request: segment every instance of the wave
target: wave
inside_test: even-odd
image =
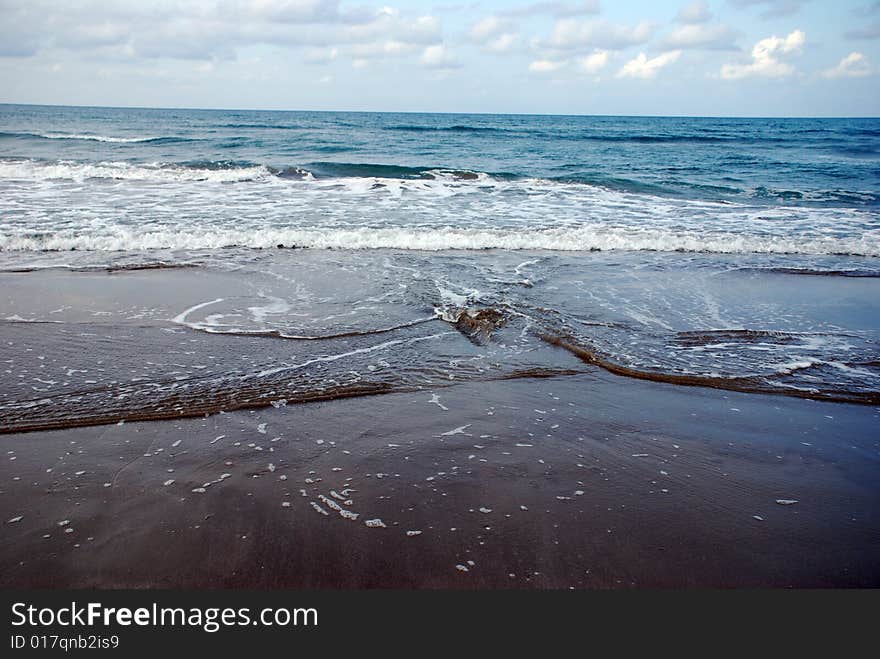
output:
[[[27,416],[21,412],[14,418],[0,418],[0,434],[28,432],[114,424],[123,421],[127,422],[150,421],[199,417],[217,413],[245,409],[257,409],[271,406],[273,401],[268,392],[258,388],[247,390],[243,389],[232,392],[223,391],[197,398],[172,397],[161,401],[164,405],[133,407],[116,409],[104,408],[97,402],[94,407],[77,410],[58,416],[39,415]],[[285,402],[290,404],[326,401],[406,391],[411,389],[382,382],[346,385],[286,393]]]
[[[73,161],[44,162],[35,160],[0,160],[0,179],[39,180],[69,179],[73,180],[102,179],[139,180],[161,182],[189,182],[208,181],[231,182],[263,181],[269,179],[328,179],[343,178],[409,180],[456,180],[461,181],[512,180],[516,175],[502,173],[493,174],[463,169],[452,169],[433,166],[419,167],[365,163],[314,162],[304,166],[274,167],[246,161],[218,160],[202,160],[179,163],[150,163],[140,164],[123,161],[107,161],[95,163],[84,163]]]
[[[661,195],[668,195],[674,192],[674,188],[654,183],[648,183],[620,177],[615,177],[587,174],[577,174],[554,177],[548,181],[565,184],[577,184],[593,186],[617,191]]]
[[[66,180],[83,181],[89,179],[137,180],[161,182],[195,182],[202,181],[225,182],[239,182],[260,180],[273,177],[271,170],[263,165],[243,164],[236,166],[204,166],[173,165],[162,163],[136,164],[119,161],[109,161],[87,164],[71,161],[59,161],[50,163],[31,160],[1,160],[0,165],[0,178],[18,180]]]
[[[880,278],[880,270],[856,269],[849,269],[845,270],[837,269],[808,268],[788,267],[747,267],[737,269],[741,272],[767,273],[792,275],[811,276],[840,277],[863,278]]]
[[[196,395],[169,395],[135,406],[108,402],[100,389],[77,392],[56,397],[62,405],[54,406],[47,405],[53,398],[23,401],[10,405],[0,415],[0,434],[19,433],[138,422],[204,417],[208,415],[238,410],[257,409],[415,391],[423,389],[423,385],[400,382],[364,382],[302,389],[283,389],[280,393],[278,383],[268,383],[246,387],[242,386],[201,391]],[[486,375],[474,379],[483,382],[568,377],[580,374],[581,370],[549,367],[516,368],[493,376]],[[451,383],[433,383],[432,390],[456,386]],[[124,394],[128,388],[120,387]]]
[[[750,393],[774,394],[816,400],[874,405],[880,404],[880,392],[868,392],[813,388],[807,389],[777,386],[770,378],[758,376],[733,376],[729,377],[673,373],[647,370],[621,364],[600,353],[595,348],[584,346],[567,337],[543,333],[538,337],[550,345],[559,347],[573,354],[585,363],[596,366],[616,375],[630,378],[683,386],[695,386]],[[789,365],[790,369],[781,369],[778,375],[783,376],[790,375],[792,371],[811,367],[816,364],[803,362]]]
[[[749,196],[756,199],[766,199],[785,202],[804,201],[819,203],[837,203],[859,205],[872,205],[880,203],[880,195],[870,192],[853,191],[838,189],[803,191],[774,189],[763,186],[758,186],[748,191]]]
[[[83,265],[56,264],[44,265],[29,265],[9,267],[0,267],[0,273],[21,274],[38,272],[55,271],[80,272],[104,272],[111,273],[140,271],[144,270],[189,269],[202,267],[203,263],[182,261],[180,262],[154,261],[146,262]]]
[[[108,136],[92,134],[58,133],[0,132],[0,138],[23,138],[57,140],[79,140],[112,143],[162,144],[181,143],[193,142],[198,140],[175,136],[153,137],[130,137]]]
[[[272,338],[299,341],[319,341],[358,337],[370,336],[388,333],[437,320],[437,316],[423,318],[387,327],[361,330],[354,330],[329,334],[313,335],[307,335],[295,334],[277,329],[255,329],[251,330],[235,328],[228,328],[200,323],[192,323],[185,320],[189,312],[212,303],[203,303],[184,311],[172,320],[176,323],[181,324],[193,330],[206,333],[247,337]]]
[[[778,331],[743,329],[718,329],[714,330],[683,331],[676,334],[675,342],[681,345],[692,346],[704,346],[716,343],[753,343],[776,344],[790,344],[800,341],[806,335]]]
[[[276,179],[301,180],[354,179],[378,185],[388,181],[426,181],[492,183],[518,181],[533,185],[581,185],[628,193],[662,196],[690,195],[753,200],[776,203],[797,203],[823,205],[874,206],[880,203],[880,193],[837,189],[801,191],[773,189],[761,186],[751,189],[707,184],[672,178],[649,182],[634,179],[583,172],[547,177],[538,177],[512,172],[488,172],[437,165],[414,166],[394,164],[320,161],[297,165],[280,167],[239,160],[199,160],[176,163],[134,163],[126,161],[108,161],[89,163],[69,160],[49,161],[12,158],[0,160],[0,179],[29,180],[72,180],[103,179],[138,180],[158,182],[263,182]]]
[[[774,254],[840,255],[880,257],[880,244],[865,237],[848,238],[746,235],[733,232],[631,227],[612,227],[597,224],[562,228],[485,229],[450,227],[308,227],[298,228],[268,227],[256,229],[221,229],[207,225],[169,229],[116,227],[101,233],[87,234],[69,230],[23,235],[0,234],[0,251],[135,251],[159,249],[275,248],[279,245],[294,245],[301,248],[336,249],[387,249],[428,251],[501,249],[506,250],[598,251],[651,251],[730,254],[743,253]]]
[[[227,123],[223,124],[218,124],[218,126],[224,128],[247,129],[259,129],[282,130],[300,130],[304,128],[298,125],[284,124],[245,123]]]
[[[447,132],[473,134],[475,133],[496,134],[506,134],[520,132],[514,130],[497,127],[471,126],[467,125],[437,126],[413,125],[393,125],[384,127],[384,130],[408,132]]]
[[[835,189],[806,191],[777,189],[761,186],[749,188],[697,182],[684,178],[666,177],[653,182],[642,181],[616,176],[610,176],[597,173],[579,173],[553,177],[546,180],[559,183],[591,185],[617,191],[668,196],[685,191],[694,191],[698,196],[707,195],[711,198],[744,198],[781,203],[804,202],[815,204],[838,204],[868,206],[880,203],[880,194],[872,192]],[[700,172],[696,168],[690,171]]]
[[[652,135],[648,134],[638,135],[627,134],[615,135],[592,133],[571,133],[566,135],[554,134],[554,139],[565,139],[575,141],[591,141],[613,143],[656,144],[673,143],[722,143],[741,142],[741,138],[704,135]]]
[[[683,134],[610,134],[597,132],[538,130],[489,126],[455,125],[446,126],[414,125],[403,125],[384,126],[384,130],[404,132],[431,133],[453,133],[494,135],[498,134],[515,137],[578,141],[594,141],[598,142],[647,144],[652,143],[727,143],[744,141],[742,137],[729,135]],[[762,138],[756,141],[787,141],[782,138]]]
[[[316,178],[372,178],[409,180],[414,179],[436,180],[442,178],[449,178],[466,181],[470,179],[474,181],[489,178],[497,180],[512,179],[516,175],[503,173],[488,173],[462,169],[453,169],[434,166],[427,166],[423,167],[367,163],[317,162],[312,162],[303,166]]]

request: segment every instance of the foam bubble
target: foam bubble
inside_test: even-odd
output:
[[[133,251],[163,249],[213,249],[231,246],[270,249],[281,243],[300,247],[343,249],[390,249],[430,251],[503,249],[508,250],[603,251],[669,251],[732,254],[741,253],[880,256],[880,237],[860,236],[844,237],[816,236],[811,239],[786,236],[766,236],[680,229],[615,227],[587,225],[579,227],[551,228],[524,230],[498,229],[476,229],[445,227],[417,229],[412,228],[332,227],[243,229],[200,227],[175,229],[157,229],[115,226],[90,234],[74,230],[62,230],[43,235],[1,233],[0,251],[76,250],[97,251]]]

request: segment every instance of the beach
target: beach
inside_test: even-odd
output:
[[[0,555],[3,587],[98,588],[452,588],[836,587],[875,586],[880,583],[877,406],[647,381],[619,375],[541,341],[517,356],[498,346],[523,330],[513,322],[475,339],[470,328],[440,318],[409,326],[400,309],[383,309],[379,317],[403,329],[316,341],[257,335],[211,333],[192,328],[199,309],[181,319],[183,311],[234,292],[227,274],[189,267],[3,273],[4,306],[20,318],[4,322],[3,473],[0,502],[5,538]],[[319,258],[304,251],[266,254],[273,269]],[[832,276],[852,300],[875,279]],[[507,363],[478,367],[492,351],[509,353]],[[774,273],[773,278],[815,281],[821,277]],[[314,284],[339,288],[332,277],[317,277]],[[402,258],[391,253],[368,257],[372,261]],[[49,402],[13,406],[9,399]],[[343,263],[365,256],[335,255]]]
[[[0,561],[3,587],[132,588],[457,588],[810,587],[876,586],[880,577],[876,557],[878,532],[876,409],[629,382],[599,372],[559,379],[456,386],[433,394],[428,391],[221,414],[202,419],[141,423],[2,436],[4,458],[17,457],[2,488],[2,517],[23,519],[6,527]]]
[[[0,583],[9,588],[307,588],[566,589],[728,587],[867,587],[880,585],[880,265],[877,119],[763,119],[167,110],[0,105],[0,525]]]

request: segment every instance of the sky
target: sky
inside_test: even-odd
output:
[[[140,0],[136,2],[96,0],[0,0],[0,103],[16,103],[155,107],[576,114],[735,116],[880,116],[880,0],[657,0],[649,2],[592,0],[394,2],[319,0]]]

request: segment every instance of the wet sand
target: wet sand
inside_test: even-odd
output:
[[[204,255],[186,254],[181,267],[60,269],[0,273],[0,527],[0,585],[5,587],[190,588],[617,588],[880,586],[880,410],[876,405],[876,278],[744,274],[723,265],[710,277],[668,256],[651,265],[643,255],[578,258],[533,254],[442,255],[276,251],[269,253],[232,252],[204,267],[189,267]]]
[[[586,373],[552,378],[476,382],[383,395],[231,412],[196,418],[1,435],[0,509],[4,539],[0,547],[0,583],[3,587],[192,588],[457,588],[806,587],[880,586],[880,410],[871,407],[636,381],[591,368]]]

